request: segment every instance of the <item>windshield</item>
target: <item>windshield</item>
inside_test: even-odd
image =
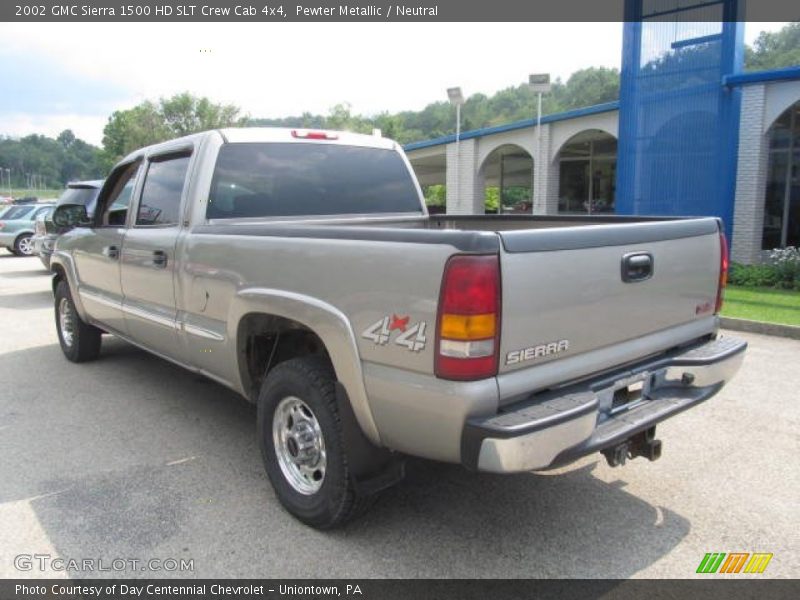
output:
[[[207,212],[207,218],[264,217],[384,213],[422,212],[417,190],[409,170],[399,153],[392,150],[328,144],[284,143],[238,143],[223,146],[218,157]]]
[[[100,190],[97,188],[75,187],[77,188],[67,188],[58,199],[57,206],[66,205],[81,205],[86,206],[87,214],[91,214],[94,212],[95,202]]]

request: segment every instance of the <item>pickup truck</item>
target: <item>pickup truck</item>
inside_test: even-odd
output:
[[[377,136],[293,129],[246,128],[209,131],[141,149],[124,158],[104,181],[92,219],[81,206],[60,206],[52,217],[57,226],[72,229],[58,238],[52,258],[56,329],[63,354],[74,363],[98,358],[103,333],[114,335],[235,390],[257,406],[257,434],[266,472],[280,501],[296,518],[319,529],[339,525],[364,510],[378,493],[403,477],[405,455],[458,463],[477,472],[512,473],[557,468],[599,451],[613,467],[639,455],[654,461],[662,452],[655,425],[715,395],[742,364],[746,343],[717,333],[727,270],[727,245],[717,218],[650,218],[611,216],[429,216],[417,180],[399,144]]]

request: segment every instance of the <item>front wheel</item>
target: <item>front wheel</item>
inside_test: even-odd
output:
[[[96,359],[99,355],[101,347],[102,333],[99,329],[83,321],[76,311],[67,282],[63,280],[58,282],[55,292],[55,322],[61,349],[68,360],[78,363]]]
[[[315,357],[308,357],[289,360],[276,366],[264,381],[258,400],[258,437],[266,472],[280,502],[291,514],[308,525],[321,529],[331,528],[349,521],[370,505],[372,497],[357,493],[348,467],[347,450],[343,438],[332,369],[322,360]]]

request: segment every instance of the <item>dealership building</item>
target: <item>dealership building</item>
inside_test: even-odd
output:
[[[762,262],[773,247],[800,246],[800,66],[761,72],[724,74],[711,85],[704,81],[678,98],[673,88],[648,95],[626,83],[624,61],[621,100],[543,117],[538,128],[536,118],[462,133],[405,145],[405,149],[422,186],[446,184],[446,212],[452,214],[479,214],[485,211],[486,188],[499,188],[500,212],[537,215],[588,214],[713,215],[725,219],[733,260],[744,263]],[[627,180],[621,181],[620,169],[625,169]],[[704,102],[712,108],[704,112]],[[636,105],[626,109],[626,102]]]

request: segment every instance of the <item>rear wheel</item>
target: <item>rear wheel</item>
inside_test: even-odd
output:
[[[258,437],[266,471],[281,504],[294,516],[310,526],[322,529],[338,526],[352,519],[370,505],[372,496],[357,493],[349,467],[335,391],[333,370],[323,360],[313,357],[289,360],[276,366],[264,381],[258,400]]]
[[[33,238],[32,234],[25,234],[18,237],[14,245],[13,253],[19,256],[29,256],[33,255],[34,251]]]
[[[58,282],[55,293],[55,315],[56,327],[61,348],[66,358],[73,362],[84,362],[96,359],[99,355],[101,347],[102,333],[99,329],[83,321],[76,311],[67,282],[62,280]]]

